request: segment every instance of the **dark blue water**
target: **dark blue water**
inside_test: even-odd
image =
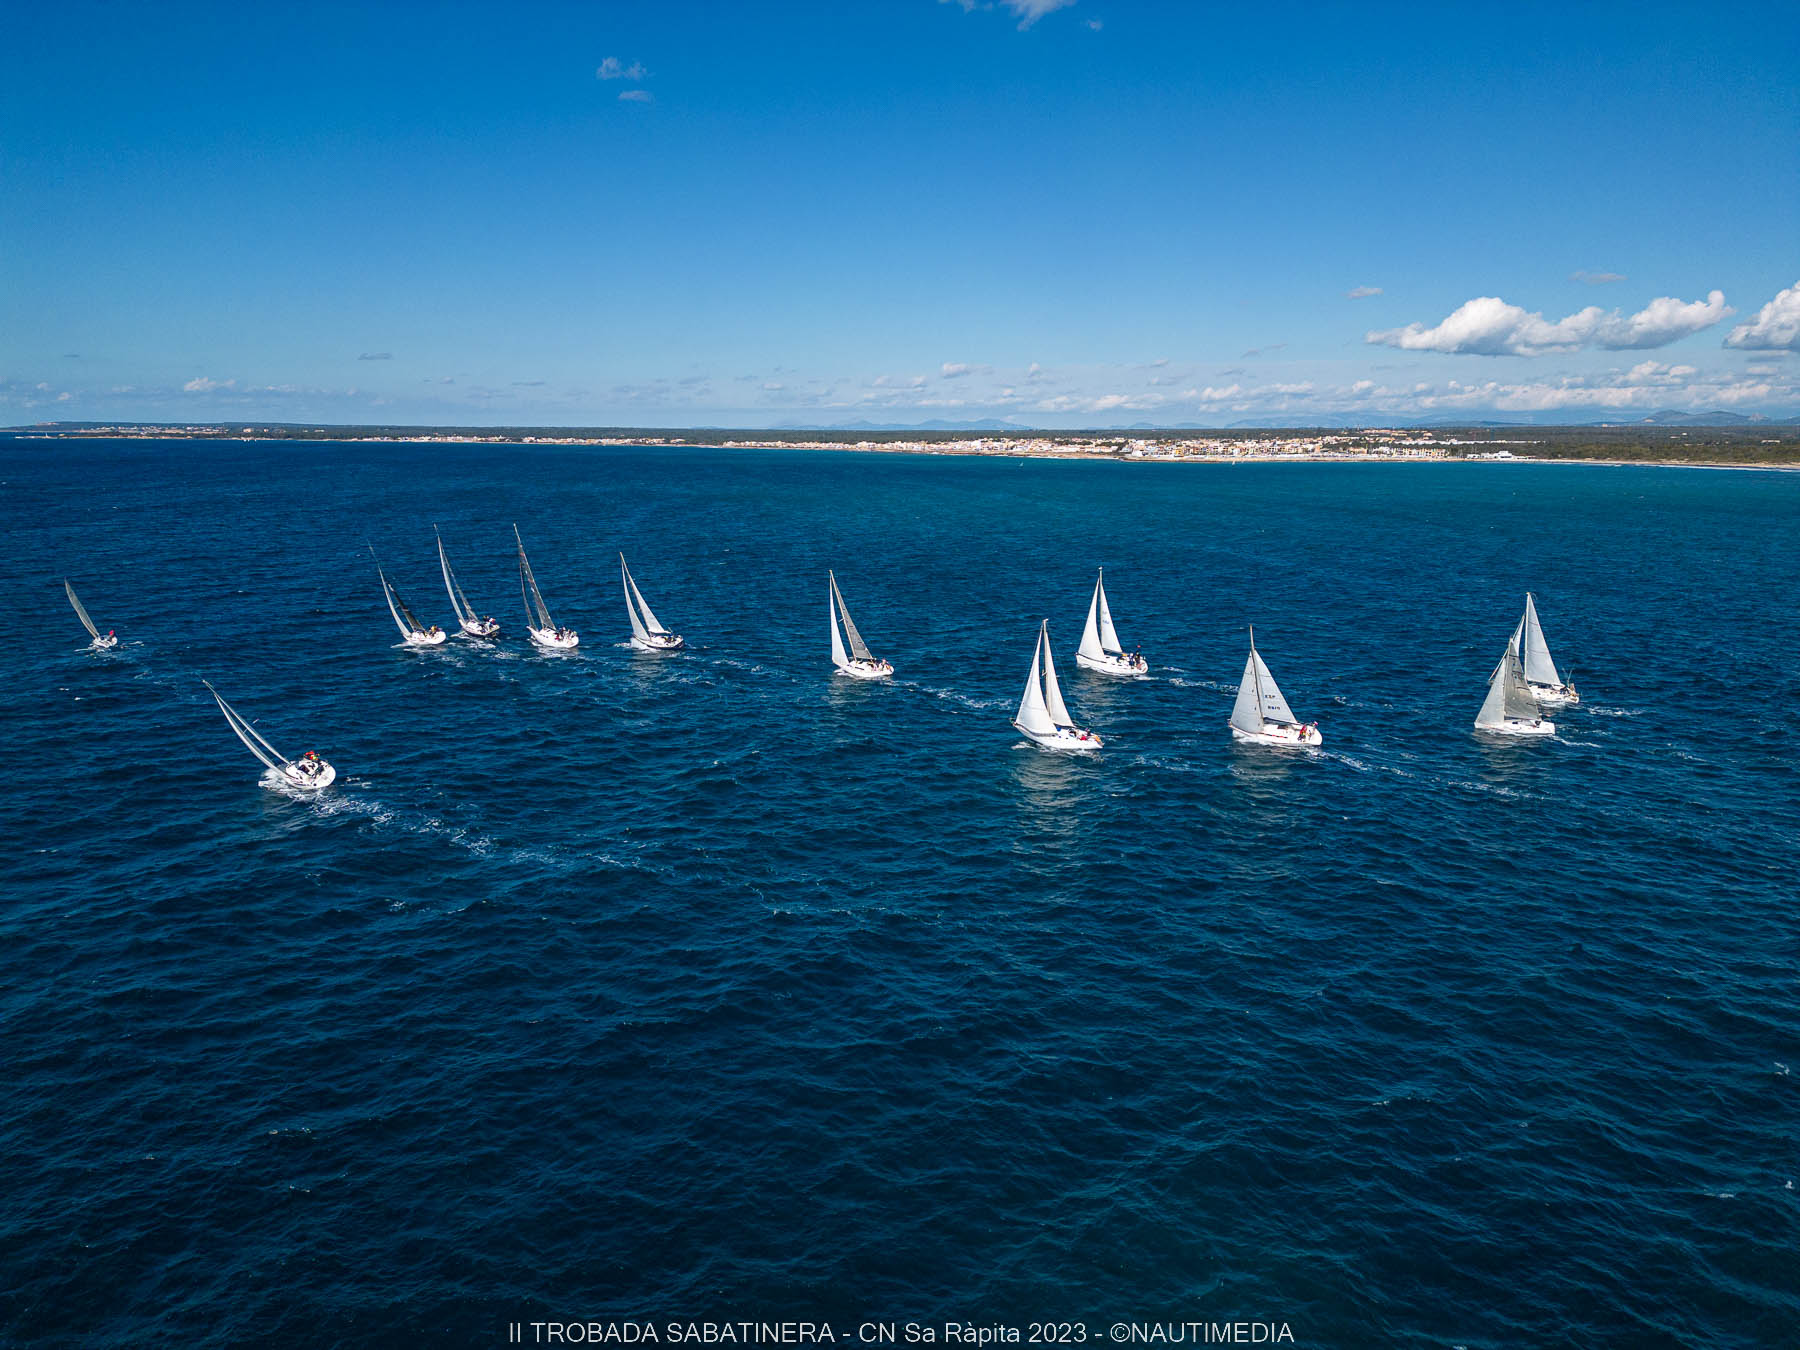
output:
[[[1767,1346],[1800,1344],[1800,943],[1797,934],[1800,475],[1636,468],[1503,466],[1153,466],[793,453],[480,447],[12,443],[0,449],[7,787],[0,937],[0,1341],[44,1345],[500,1345],[509,1321],[627,1316],[946,1321],[1262,1319],[1321,1346]],[[447,623],[430,530],[438,522],[471,596],[520,631],[509,525],[518,520],[556,617],[584,634],[574,658],[503,647],[398,651],[364,540],[419,610]],[[1550,743],[1492,747],[1469,727],[1528,587],[1586,698]],[[1250,623],[1297,713],[1322,723],[1325,753],[1297,758],[1234,749],[1225,725]],[[1040,617],[1050,617],[1070,704],[1108,743],[1092,760],[1029,749],[1009,726]],[[270,791],[199,685],[208,676],[284,750],[320,749],[343,777],[316,803]],[[1103,564],[1123,637],[1146,650],[1155,679],[1106,684],[1072,666],[1094,568]],[[873,687],[828,677],[825,568],[897,680]],[[673,658],[631,653],[614,557],[624,547],[657,615],[692,645]],[[58,584],[68,574],[121,651],[89,654]]]

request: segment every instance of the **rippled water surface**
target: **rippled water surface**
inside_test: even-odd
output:
[[[1162,466],[783,452],[468,446],[17,443],[0,447],[7,776],[0,979],[7,1093],[0,1115],[0,1343],[100,1346],[501,1344],[508,1321],[603,1316],[1017,1321],[1052,1318],[1285,1321],[1301,1345],[1771,1346],[1800,1344],[1800,942],[1797,938],[1800,476],[1670,469],[1485,465]],[[518,522],[555,615],[583,633],[576,655],[539,655],[518,642],[397,650],[364,541],[423,615],[448,623],[430,532],[439,524],[470,596],[521,631],[511,523]],[[1486,745],[1469,727],[1527,588],[1586,699],[1547,744]],[[1010,727],[1039,618],[1049,617],[1069,703],[1108,745],[1089,760],[1030,749]],[[1249,624],[1297,713],[1323,726],[1322,754],[1238,750],[1226,724]],[[339,768],[339,786],[312,803],[269,791],[199,684],[206,676],[288,754],[315,747]],[[1151,679],[1109,684],[1072,664],[1095,567],[1103,565],[1122,636],[1149,656]],[[896,680],[865,686],[828,675],[825,569]],[[620,548],[683,654],[633,654],[616,572]],[[59,586],[68,574],[120,650],[89,654]]]

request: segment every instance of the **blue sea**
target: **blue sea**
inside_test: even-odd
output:
[[[10,1346],[495,1346],[532,1321],[761,1320],[1001,1325],[1070,1320],[1099,1343],[1113,1324],[1258,1322],[1311,1347],[1777,1347],[1800,1342],[1800,794],[1793,737],[1800,712],[1800,474],[1643,467],[1459,464],[1154,465],[790,451],[470,445],[0,442],[5,881],[0,910],[0,1343]],[[1470,727],[1528,588],[1584,699],[1542,743],[1487,744]],[[433,549],[436,523],[470,597],[509,627],[501,645],[398,649],[366,544],[420,615],[451,626]],[[1236,748],[1226,726],[1250,625],[1295,712],[1325,734],[1314,755]],[[1074,715],[1107,740],[1092,758],[1033,749],[1009,725],[1045,617]],[[203,688],[205,677],[286,754],[318,749],[341,779],[311,802],[268,789]],[[1123,638],[1149,657],[1150,679],[1112,683],[1072,663],[1098,566]],[[556,617],[583,635],[575,655],[538,654],[522,642],[514,521]],[[834,680],[828,662],[826,568],[893,681]],[[633,653],[618,579],[619,550],[684,653]],[[121,648],[93,654],[62,595],[65,575]]]

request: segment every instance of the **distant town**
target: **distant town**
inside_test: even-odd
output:
[[[348,426],[237,422],[202,424],[118,423],[51,423],[0,430],[10,439],[129,439],[704,447],[731,449],[797,448],[861,452],[1167,462],[1521,460],[1583,460],[1758,466],[1800,464],[1800,427],[1785,425],[1662,427],[1637,426],[1296,429],[1022,431],[891,430],[875,431],[622,428]]]

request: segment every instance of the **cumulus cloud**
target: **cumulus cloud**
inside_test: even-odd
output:
[[[647,104],[654,102],[654,96],[650,91],[642,89],[629,89],[621,92],[618,96],[620,101],[638,102]]]
[[[383,361],[392,359],[391,353],[385,352],[376,352],[372,353],[366,352],[358,355],[358,361]]]
[[[1380,287],[1359,285],[1346,292],[1346,298],[1353,300],[1381,295],[1384,290]]]
[[[943,362],[941,366],[941,377],[945,379],[953,379],[968,375],[974,367],[966,363]]]
[[[1748,350],[1800,351],[1800,281],[1793,286],[1782,290],[1759,310],[1755,318],[1735,326],[1723,342],[1726,347]]]
[[[1441,322],[1430,327],[1416,322],[1397,329],[1369,331],[1365,341],[1407,350],[1462,354],[1531,356],[1551,352],[1568,352],[1591,346],[1614,350],[1661,347],[1712,326],[1734,312],[1719,290],[1713,290],[1705,301],[1683,302],[1668,296],[1655,299],[1640,312],[1627,316],[1592,305],[1555,322],[1494,297],[1480,297],[1467,301]]]
[[[625,80],[637,82],[647,78],[648,72],[640,62],[635,60],[628,65],[616,57],[607,56],[596,70],[596,78],[602,80]]]
[[[1584,269],[1579,269],[1570,274],[1570,280],[1591,285],[1600,285],[1621,282],[1627,279],[1625,275],[1614,272],[1604,271],[1591,271]]]
[[[207,393],[225,389],[233,389],[236,383],[235,379],[219,382],[206,377],[197,377],[182,385],[184,392],[195,393]]]

